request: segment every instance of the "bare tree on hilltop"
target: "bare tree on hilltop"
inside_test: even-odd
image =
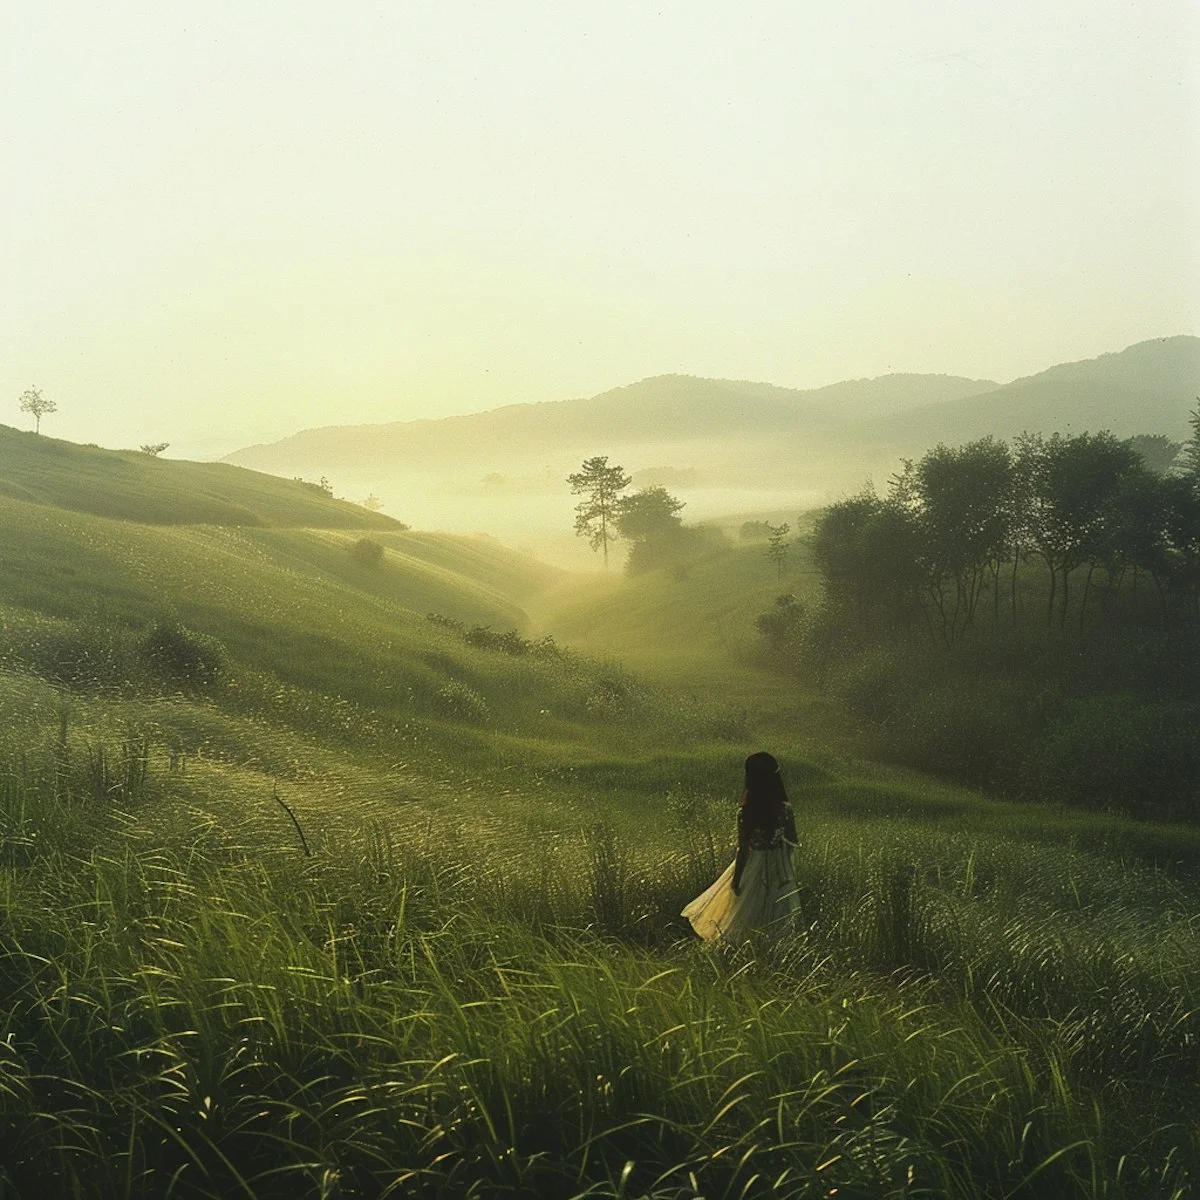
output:
[[[19,399],[20,411],[29,413],[35,417],[35,432],[40,434],[40,421],[42,416],[56,411],[57,405],[54,400],[44,397],[38,387],[34,386],[22,393]]]

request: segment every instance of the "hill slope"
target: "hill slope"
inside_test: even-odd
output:
[[[1142,433],[1161,433],[1180,440],[1187,435],[1187,415],[1200,393],[1200,338],[1181,336],[1137,344],[1119,353],[1053,367],[1044,372],[966,399],[952,399],[881,419],[855,423],[846,431],[850,439],[917,450],[941,441],[956,442],[991,434],[1009,438],[1023,431],[1074,432],[1108,430],[1121,437]]]
[[[152,524],[192,524],[359,529],[396,529],[400,524],[392,518],[334,498],[315,485],[261,474],[223,463],[201,463],[162,459],[138,452],[83,446],[0,425],[0,495],[63,509]]]
[[[366,693],[389,688],[387,676],[433,678],[423,660],[431,633],[424,616],[431,610],[463,623],[523,628],[527,622],[522,604],[557,578],[556,570],[484,538],[412,533],[394,520],[328,496],[322,489],[222,464],[176,462],[134,453],[100,450],[0,428],[0,660],[24,644],[34,667],[104,675],[110,648],[158,622],[175,622],[221,643],[237,663],[287,682],[334,692],[342,676],[360,680]],[[376,561],[362,561],[352,552],[364,529],[381,548]],[[89,648],[90,631],[98,631],[99,642]]]

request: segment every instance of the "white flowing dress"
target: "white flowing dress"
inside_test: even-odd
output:
[[[732,891],[736,858],[715,882],[682,910],[682,915],[688,919],[697,935],[706,940],[723,939],[743,939],[754,930],[783,931],[799,908],[796,877],[792,860],[792,846],[783,835],[783,829],[777,829],[768,837],[752,836],[737,895]]]

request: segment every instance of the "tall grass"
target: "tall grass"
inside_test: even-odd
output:
[[[15,1196],[429,1195],[666,1196],[1187,1196],[1199,1148],[1195,1003],[1200,990],[1200,894],[1185,878],[1091,852],[1013,845],[920,820],[871,820],[805,810],[797,862],[804,918],[789,935],[770,942],[716,950],[693,944],[674,914],[727,860],[729,810],[684,788],[632,839],[627,809],[585,806],[586,787],[485,788],[465,798],[451,782],[442,805],[382,804],[366,794],[369,771],[334,809],[293,780],[286,792],[314,847],[306,859],[261,774],[202,758],[172,773],[166,745],[151,741],[142,791],[98,801],[54,772],[61,725],[49,719],[22,763],[10,759],[0,794],[0,983],[9,1002],[0,1021],[0,1181]],[[107,737],[110,756],[121,754],[123,714],[102,715],[77,698],[66,736],[70,746]],[[26,681],[25,705],[54,701],[54,690]]]

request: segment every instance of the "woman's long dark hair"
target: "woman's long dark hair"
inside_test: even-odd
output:
[[[756,752],[745,760],[745,790],[742,800],[741,820],[749,828],[773,830],[779,823],[784,805],[790,803],[780,774],[777,760],[767,752]]]

